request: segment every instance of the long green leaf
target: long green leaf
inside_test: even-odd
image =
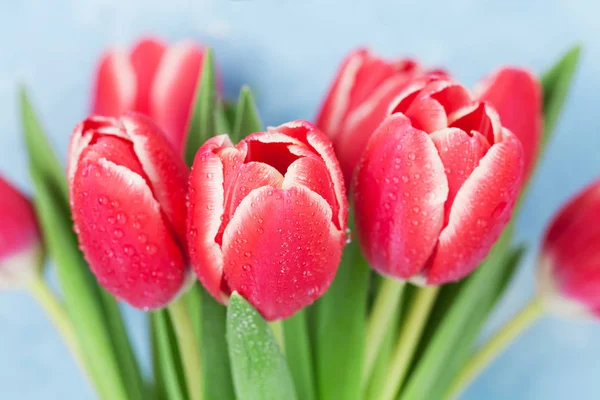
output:
[[[486,260],[467,280],[454,300],[452,305],[444,317],[408,380],[400,395],[400,399],[404,400],[431,399],[430,392],[444,373],[446,364],[452,359],[456,347],[462,336],[467,334],[467,330],[479,331],[480,323],[474,321],[473,315],[488,295],[492,286],[502,278],[501,270],[504,265],[504,254],[510,240],[512,231],[512,223],[504,232]]]
[[[504,291],[511,277],[519,264],[524,254],[524,248],[520,247],[511,251],[505,256],[500,274],[498,285],[491,285],[490,289],[492,296],[485,296],[480,304],[475,308],[470,316],[469,322],[472,326],[464,330],[458,339],[451,357],[445,363],[444,370],[436,382],[436,384],[431,387],[430,398],[442,398],[448,389],[453,379],[460,371],[460,369],[468,359],[472,351],[473,345],[479,334],[488,315],[499,298]]]
[[[542,148],[547,145],[560,115],[570,88],[580,58],[582,47],[578,45],[572,48],[551,68],[547,72],[543,74],[541,80],[543,91],[544,133],[542,139]]]
[[[386,378],[391,357],[395,345],[401,318],[404,314],[402,309],[403,301],[407,297],[407,293],[403,293],[402,298],[399,303],[397,311],[388,317],[392,320],[381,345],[371,373],[371,377],[368,383],[366,397],[368,399],[380,399],[381,397]],[[385,277],[378,275],[378,286],[380,286]],[[407,285],[406,292],[413,290],[411,285]]]
[[[128,398],[128,392],[121,375],[118,359],[116,355],[98,287],[93,278],[78,249],[77,240],[72,230],[67,200],[67,187],[65,178],[59,163],[43,132],[40,124],[31,106],[24,89],[20,93],[23,131],[29,158],[30,173],[34,184],[34,202],[40,221],[43,236],[51,257],[55,260],[59,279],[68,311],[78,335],[83,353],[97,387],[104,398],[119,400]]]
[[[236,113],[234,127],[232,135],[232,139],[235,143],[251,133],[262,131],[262,124],[259,116],[256,107],[252,94],[248,86],[243,86],[240,92]]]
[[[297,395],[298,398],[304,400],[312,400],[316,399],[316,393],[314,373],[313,368],[314,362],[312,356],[312,350],[310,344],[305,310],[301,310],[291,317],[283,321],[284,341],[286,358],[294,381]]]
[[[205,53],[202,70],[200,77],[189,126],[185,151],[185,160],[188,165],[192,165],[196,152],[206,140],[215,135],[216,129],[215,112],[216,108],[215,105],[217,93],[215,79],[215,75],[212,49],[208,48]]]
[[[239,400],[295,400],[296,396],[291,376],[284,357],[272,334],[271,328],[256,310],[235,291],[231,297],[227,312],[227,338],[236,394]]]
[[[131,400],[142,400],[146,398],[145,391],[145,385],[139,365],[130,340],[119,308],[112,295],[107,292],[103,289],[99,288],[104,309],[104,314],[107,321],[109,330],[118,361],[121,368],[121,372]]]
[[[367,295],[369,284],[369,269],[360,251],[357,241],[355,241],[346,246],[339,269],[331,286],[325,294],[315,305],[316,318],[315,325],[315,352],[319,398],[323,400],[336,400],[341,399],[348,400],[361,399],[361,389],[366,317]]]
[[[217,302],[207,291],[202,288],[201,293],[202,316],[201,347],[201,353],[203,369],[204,389],[204,395],[205,399],[235,399],[232,379],[226,339],[226,315],[227,311],[225,307]]]
[[[166,399],[173,400],[187,400],[187,395],[183,372],[175,335],[168,312],[164,310],[152,312],[151,317],[151,322],[152,336],[154,340],[153,350],[154,350],[153,356],[155,380],[158,384],[159,388],[164,392]]]

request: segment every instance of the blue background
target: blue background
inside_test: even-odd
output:
[[[235,96],[240,85],[246,82],[255,90],[264,122],[274,125],[294,118],[312,118],[341,58],[351,47],[366,43],[385,56],[412,55],[432,66],[443,65],[468,86],[504,62],[526,65],[540,72],[553,63],[562,52],[578,41],[586,47],[568,105],[534,182],[518,225],[520,239],[531,245],[532,250],[508,293],[485,330],[486,335],[519,308],[534,292],[532,263],[539,236],[554,210],[569,196],[600,173],[600,102],[596,99],[600,91],[600,28],[597,3],[571,0],[511,0],[493,2],[484,0],[417,1],[208,0],[68,0],[3,2],[0,21],[0,171],[25,189],[29,187],[25,158],[17,119],[16,82],[26,82],[58,153],[64,159],[70,130],[88,111],[91,76],[98,53],[109,44],[129,45],[140,33],[155,33],[172,40],[193,37],[214,47],[224,75],[226,94]],[[540,321],[499,358],[464,395],[464,399],[600,399],[600,323],[557,320],[549,317]],[[85,399],[94,397],[43,313],[25,292],[0,293],[0,399]],[[138,349],[147,360],[141,314],[127,310]]]

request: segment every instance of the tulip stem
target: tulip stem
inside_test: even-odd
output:
[[[396,395],[402,384],[416,348],[439,290],[439,286],[431,286],[418,289],[406,319],[402,325],[400,334],[393,351],[387,375],[380,400],[392,400],[396,398]]]
[[[387,331],[391,328],[390,323],[394,320],[393,315],[399,311],[403,290],[406,282],[388,278],[384,278],[377,294],[371,314],[367,323],[367,330],[365,344],[365,350],[363,376],[362,385],[366,389],[371,373]]]
[[[536,297],[525,306],[513,319],[508,322],[498,331],[478,350],[472,355],[452,384],[447,394],[446,398],[456,398],[485,368],[525,330],[533,324],[543,313],[542,303],[539,297]]]
[[[181,296],[171,303],[168,308],[177,338],[179,350],[181,357],[190,400],[202,400],[203,396],[203,388],[200,352],[193,325],[185,300],[185,296]]]
[[[273,321],[268,323],[272,331],[273,335],[279,346],[283,354],[284,351],[285,353],[285,346],[283,328],[282,322],[283,321],[279,320],[277,321]]]
[[[32,295],[43,308],[46,312],[51,321],[58,331],[72,354],[78,366],[87,374],[86,364],[84,361],[77,336],[68,314],[63,306],[44,280],[42,276],[38,276],[29,286],[29,290]]]

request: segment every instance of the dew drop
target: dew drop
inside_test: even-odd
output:
[[[119,224],[124,225],[127,221],[127,216],[122,212],[118,212],[116,216],[117,220]]]
[[[139,242],[144,243],[148,242],[147,241],[147,236],[144,234],[139,234],[137,238]]]
[[[146,252],[151,255],[155,254],[158,250],[158,248],[155,244],[149,243],[151,244],[147,244],[145,250],[146,248]]]
[[[102,205],[106,205],[108,202],[108,198],[105,196],[99,196],[98,199],[98,203]]]
[[[114,237],[115,235],[118,239],[119,238],[123,237],[124,234],[122,230],[120,229],[116,229],[113,231]]]

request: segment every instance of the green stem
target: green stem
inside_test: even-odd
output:
[[[390,323],[394,320],[393,314],[397,312],[405,285],[405,281],[400,281],[388,278],[384,278],[379,290],[368,322],[365,345],[365,356],[363,374],[363,388],[365,388],[368,382],[386,333],[390,327]]]
[[[279,320],[277,321],[273,321],[268,323],[272,331],[273,335],[277,342],[283,354],[285,351],[284,333],[283,328],[282,322],[283,321]]]
[[[407,371],[427,320],[432,306],[439,290],[438,286],[420,288],[417,292],[410,310],[405,321],[402,326],[401,332],[393,352],[389,370],[380,400],[390,400],[394,399],[406,376]]]
[[[185,296],[182,296],[170,304],[168,308],[176,334],[189,394],[191,400],[202,400],[203,396],[201,361],[199,347],[195,334],[192,321],[187,308],[185,300]]]
[[[542,315],[543,309],[540,298],[534,298],[531,302],[524,307],[512,320],[507,323],[491,338],[470,358],[454,381],[447,394],[446,398],[454,398],[460,394],[507,346],[518,336]]]
[[[78,340],[74,329],[67,312],[51,290],[41,276],[33,281],[29,286],[30,292],[46,312],[53,324],[61,335],[65,343],[71,352],[78,366],[87,374],[86,365],[83,358]]]

